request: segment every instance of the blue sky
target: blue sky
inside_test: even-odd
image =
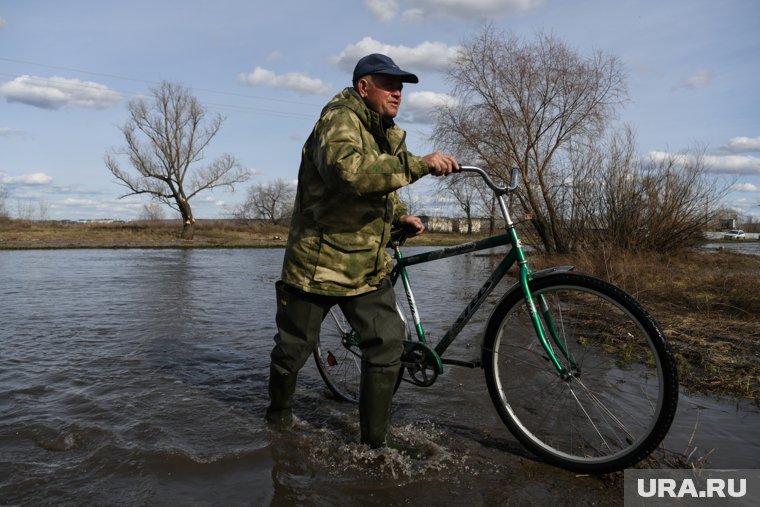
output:
[[[633,126],[641,154],[678,152],[703,145],[713,174],[735,182],[725,204],[760,220],[760,4],[757,0],[572,0],[358,0],[258,2],[247,0],[133,0],[124,3],[89,0],[0,0],[0,190],[12,215],[23,211],[54,219],[135,218],[144,201],[136,197],[118,199],[124,192],[102,162],[107,150],[125,145],[119,128],[127,119],[126,102],[146,94],[163,79],[186,85],[210,111],[224,114],[226,121],[206,155],[208,160],[231,152],[255,176],[234,193],[218,190],[195,197],[194,210],[197,218],[224,217],[241,201],[248,185],[297,175],[301,147],[326,100],[349,83],[356,59],[371,52],[384,52],[421,77],[419,84],[406,86],[398,123],[408,131],[409,149],[419,154],[429,153],[430,107],[450,93],[443,70],[459,44],[475,35],[487,23],[529,39],[538,31],[551,33],[584,55],[598,49],[619,58],[627,69],[630,101],[620,112],[620,120]]]

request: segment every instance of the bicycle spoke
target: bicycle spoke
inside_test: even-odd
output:
[[[607,471],[631,465],[654,448],[667,430],[675,412],[677,387],[671,356],[666,361],[661,358],[668,352],[660,331],[650,326],[644,315],[637,303],[604,282],[579,275],[563,274],[535,282],[531,290],[537,301],[541,302],[542,324],[548,331],[551,321],[553,331],[547,337],[562,364],[567,359],[571,376],[563,380],[538,341],[527,306],[519,293],[504,302],[499,330],[486,336],[485,349],[493,351],[485,365],[489,390],[503,420],[519,440],[530,449],[552,462],[574,470],[591,471]]]
[[[358,402],[361,368],[361,351],[354,342],[353,332],[348,325],[339,308],[333,307],[323,323],[320,335],[319,343],[314,352],[314,356],[319,372],[328,388],[338,399],[353,402]]]

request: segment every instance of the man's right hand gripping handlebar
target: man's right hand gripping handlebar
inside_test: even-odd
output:
[[[459,165],[456,160],[452,157],[437,151],[423,157],[428,166],[429,173],[435,176],[446,176],[459,170]]]

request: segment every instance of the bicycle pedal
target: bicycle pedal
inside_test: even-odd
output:
[[[441,358],[442,363],[444,364],[463,367],[471,368],[473,369],[482,367],[482,361],[478,359],[468,361],[453,359]]]

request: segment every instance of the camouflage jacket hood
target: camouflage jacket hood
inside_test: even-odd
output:
[[[385,124],[379,114],[368,108],[354,88],[345,88],[327,104],[303,148],[296,199],[281,278],[287,283],[309,293],[342,296],[361,294],[373,290],[390,271],[392,262],[385,248],[390,236],[390,224],[407,210],[397,198],[395,191],[427,174],[427,164],[423,159],[410,153],[405,146],[405,132],[394,124]]]

